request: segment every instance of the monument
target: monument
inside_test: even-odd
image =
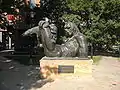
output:
[[[27,32],[23,33],[23,36],[28,35],[35,33],[37,36],[38,41],[38,45],[39,47],[41,42],[44,50],[45,57],[43,57],[40,61],[40,71],[43,78],[53,78],[61,76],[59,77],[71,76],[78,77],[82,75],[89,74],[90,74],[92,69],[91,70],[92,60],[89,59],[87,53],[88,49],[87,48],[87,44],[85,36],[81,33],[80,32],[77,26],[73,23],[68,21],[66,22],[64,22],[64,30],[66,39],[62,41],[65,43],[59,44],[56,43],[57,39],[58,31],[57,27],[54,22],[53,22],[47,18],[44,19],[46,20],[41,20],[38,25],[38,26],[35,27],[26,31]]]

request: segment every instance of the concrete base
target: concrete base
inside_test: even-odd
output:
[[[87,58],[75,58],[59,57],[43,57],[40,61],[40,75],[44,78],[48,78],[52,79],[61,78],[65,79],[70,78],[78,78],[82,76],[92,76],[92,65],[93,61]]]

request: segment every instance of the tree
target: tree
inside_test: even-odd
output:
[[[65,0],[41,0],[41,5],[40,9],[41,7],[41,11],[42,9],[45,14],[45,16],[49,18],[57,21],[59,17],[61,17],[64,13],[65,7],[66,9],[66,4]]]
[[[97,45],[97,44],[102,45],[106,45],[109,47],[115,44],[120,42],[120,11],[120,0],[40,0],[41,2],[41,6],[40,8],[42,12],[42,16],[45,17],[47,17],[58,22],[61,17],[67,20],[69,20],[77,24],[81,32],[85,34],[86,35],[89,42],[94,44]],[[8,9],[4,6],[7,5],[8,3],[9,7],[15,1],[13,0],[2,0],[5,2],[1,2],[6,4],[4,5],[3,4],[3,9]]]
[[[101,45],[107,45],[107,47],[109,47],[115,44],[120,41],[118,33],[120,33],[120,15],[120,0],[67,0],[67,6],[73,11],[78,13],[64,15],[64,19],[65,18],[72,20],[71,19],[82,29],[80,31],[84,33],[87,37],[88,41],[96,45],[98,44]],[[81,12],[83,13],[80,13]]]

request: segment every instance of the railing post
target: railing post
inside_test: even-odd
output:
[[[91,59],[93,59],[93,44],[92,43],[90,44],[91,48]]]

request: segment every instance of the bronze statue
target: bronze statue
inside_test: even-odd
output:
[[[60,45],[56,43],[57,37],[57,30],[58,30],[55,24],[50,22],[47,18],[46,20],[41,20],[39,23],[39,28],[38,26],[33,28],[26,31],[23,35],[27,35],[29,34],[36,33],[38,38],[39,38],[40,41],[40,38],[44,49],[44,54],[49,57],[74,57],[87,58],[87,44],[85,38],[85,36],[81,33],[80,32],[76,25],[74,23],[70,22],[65,22],[64,29],[66,34],[65,35],[66,39],[67,38],[65,42],[64,43]]]
[[[78,42],[76,43],[80,45],[79,46],[78,50],[76,54],[77,57],[83,57],[83,58],[88,56],[88,49],[86,40],[85,36],[81,33],[80,32],[78,28],[75,23],[69,22],[70,21],[66,22],[65,23],[64,29],[66,33],[65,37],[66,35],[68,39],[69,38],[75,37],[73,38]]]

